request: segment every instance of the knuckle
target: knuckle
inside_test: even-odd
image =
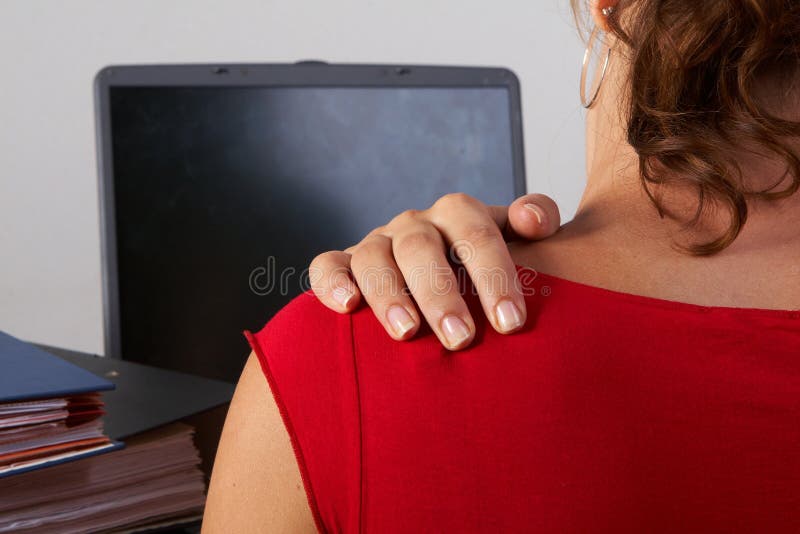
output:
[[[432,232],[424,231],[414,231],[393,240],[393,249],[396,254],[401,255],[405,255],[421,251],[428,251],[441,248],[441,238],[436,235]]]
[[[386,233],[387,229],[387,225],[383,225],[375,228],[368,233],[365,237],[370,237],[379,235],[383,235]]]
[[[367,237],[353,250],[351,262],[354,266],[365,264],[375,263],[376,258],[386,254],[389,250],[388,239],[382,238],[376,235]]]
[[[403,287],[401,283],[401,279],[395,271],[388,267],[377,267],[373,266],[361,272],[359,279],[359,286],[364,294],[369,299],[372,306],[378,305],[384,302],[388,299],[396,299],[402,296],[403,292]]]
[[[458,282],[449,265],[442,265],[432,263],[416,265],[411,269],[404,273],[408,289],[420,306],[429,310],[436,310],[447,307],[453,296],[457,299],[460,293]]]
[[[461,192],[447,194],[441,197],[435,202],[433,207],[437,209],[445,210],[462,209],[466,206],[473,206],[477,200],[465,193]]]
[[[456,291],[426,291],[414,295],[415,301],[424,314],[435,316],[443,316],[449,313],[454,313],[461,314],[466,306]]]
[[[502,237],[497,226],[489,224],[476,224],[469,227],[464,234],[464,240],[468,242],[475,247],[481,247],[495,243],[499,240],[502,240]]]
[[[387,226],[394,229],[412,224],[416,224],[420,211],[415,209],[410,209],[402,212],[394,217]]]
[[[374,255],[385,251],[381,248],[380,252],[374,252],[372,256],[364,258],[358,261],[357,266],[354,270],[354,275],[360,289],[372,307],[380,303],[386,298],[396,297],[402,294],[401,276],[390,263],[383,258]],[[379,251],[376,247],[372,250]]]

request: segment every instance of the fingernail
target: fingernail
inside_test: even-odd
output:
[[[347,287],[342,287],[340,286],[335,288],[332,292],[332,297],[343,309],[347,309],[348,302],[354,297],[354,293],[351,289]]]
[[[534,213],[540,225],[543,225],[545,220],[545,215],[543,210],[535,204],[529,203],[524,205],[524,207]]]
[[[442,330],[451,349],[457,348],[470,337],[470,331],[466,324],[458,317],[453,315],[449,315],[442,320]]]
[[[387,312],[387,320],[391,325],[397,337],[402,337],[415,327],[415,323],[411,316],[403,306],[395,305],[389,308]]]
[[[523,323],[522,316],[517,306],[511,300],[502,300],[496,307],[495,311],[498,324],[502,332],[510,332],[520,327]]]

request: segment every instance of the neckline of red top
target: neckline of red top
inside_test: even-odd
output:
[[[684,311],[694,313],[704,313],[733,314],[749,316],[765,316],[793,320],[800,320],[800,308],[794,310],[759,308],[748,308],[725,306],[707,306],[679,301],[664,299],[614,290],[570,280],[541,272],[531,267],[517,264],[517,272],[524,294],[528,296],[538,295],[549,296],[554,286],[580,291],[590,292],[606,298],[611,298],[630,303]]]

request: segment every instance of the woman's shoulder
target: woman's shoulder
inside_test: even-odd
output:
[[[351,316],[338,314],[328,309],[308,291],[296,297],[279,312],[259,332],[246,334],[268,384],[290,438],[312,510],[318,522],[325,524],[355,525],[358,517],[353,503],[357,503],[360,490],[360,429],[357,372],[354,364]]]
[[[309,291],[296,297],[267,322],[259,332],[244,332],[279,403],[284,403],[288,412],[303,411],[303,417],[325,418],[329,410],[346,411],[343,405],[355,401],[346,393],[354,391],[356,384],[356,371],[353,360],[352,316],[336,313],[326,307]]]
[[[257,332],[246,331],[245,335],[256,353],[267,353],[273,360],[279,355],[290,355],[295,364],[300,365],[303,359],[298,356],[306,355],[311,361],[322,351],[329,352],[346,352],[351,349],[350,336],[350,320],[348,316],[336,313],[324,306],[309,290],[293,299],[276,314]]]

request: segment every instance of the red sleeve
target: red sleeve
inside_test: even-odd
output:
[[[354,362],[351,319],[349,315],[337,314],[326,308],[309,292],[296,298],[281,311],[259,333],[244,332],[260,363],[291,439],[311,509],[318,529],[322,532],[335,531],[358,532],[361,498],[361,442],[358,384]]]

